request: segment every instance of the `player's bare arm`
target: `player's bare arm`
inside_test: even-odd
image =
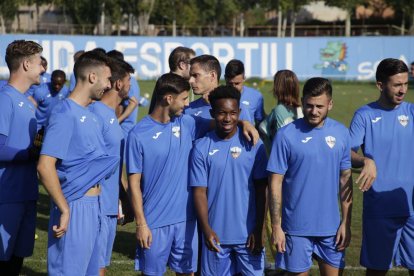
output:
[[[147,224],[144,213],[143,208],[143,203],[141,187],[141,174],[129,174],[128,179],[129,191],[131,200],[131,204],[134,212],[136,224],[136,238],[140,247],[146,249],[150,248],[152,241],[152,234]]]
[[[54,225],[53,229],[55,237],[60,238],[65,234],[68,228],[70,214],[69,207],[61,189],[61,187],[57,173],[56,168],[56,163],[57,159],[53,157],[45,155],[41,155],[38,164],[37,169],[39,174],[39,178],[45,188],[51,197],[53,201],[57,206],[61,213],[60,221],[59,225]]]
[[[375,161],[367,157],[361,155],[353,151],[351,151],[351,158],[352,166],[358,168],[362,168],[362,170],[359,176],[356,180],[355,182],[359,185],[359,189],[363,192],[368,191],[372,185],[376,178],[377,174],[377,172],[376,168]]]
[[[118,118],[119,123],[122,123],[134,110],[138,105],[138,101],[134,96],[130,98],[129,97],[129,102],[128,106],[124,109],[122,113]]]
[[[269,208],[271,220],[272,232],[271,242],[275,245],[278,252],[284,253],[286,251],[285,242],[285,234],[282,229],[281,225],[282,213],[281,215],[282,205],[282,185],[284,176],[279,174],[272,174],[268,177],[270,178],[269,187]]]
[[[263,239],[264,229],[264,221],[266,209],[266,195],[268,180],[266,179],[254,180],[255,192],[256,214],[256,224],[254,232],[249,235],[247,246],[253,254],[257,255],[261,253],[264,247]]]
[[[336,239],[336,246],[339,251],[345,250],[349,246],[351,238],[351,219],[352,211],[353,195],[353,191],[352,174],[350,169],[341,171],[340,178],[340,200],[341,204],[342,220],[337,232]]]
[[[207,187],[193,187],[193,191],[195,207],[197,212],[198,220],[201,226],[202,231],[203,231],[207,248],[212,251],[218,252],[220,251],[217,245],[221,245],[219,239],[215,232],[211,228],[208,221],[208,214]]]

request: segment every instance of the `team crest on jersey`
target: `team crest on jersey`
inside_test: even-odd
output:
[[[230,151],[233,158],[235,159],[239,157],[242,151],[242,149],[238,147],[233,147],[229,149],[231,150]]]
[[[325,139],[326,142],[329,147],[332,148],[334,147],[336,142],[336,138],[332,136],[326,136]]]
[[[180,127],[178,126],[174,126],[172,129],[172,131],[173,135],[177,137],[178,139],[180,136]]]
[[[401,115],[397,117],[399,118],[398,119],[400,123],[403,127],[406,127],[409,121],[409,117],[405,115]]]

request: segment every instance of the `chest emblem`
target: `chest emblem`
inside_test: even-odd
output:
[[[115,119],[113,118],[110,119],[110,124],[113,124]]]
[[[302,143],[306,143],[310,141],[312,138],[313,137],[306,137],[305,139],[301,140]]]
[[[404,127],[406,127],[409,121],[409,117],[405,115],[402,115],[398,116],[399,123]]]
[[[235,159],[239,157],[242,151],[242,149],[238,147],[232,147],[231,149],[230,147],[230,152],[233,159]]]
[[[19,102],[18,106],[21,107],[23,107],[24,103],[25,102]]]
[[[174,126],[172,129],[172,131],[173,135],[177,137],[178,139],[180,136],[180,127],[178,126]]]
[[[85,122],[86,116],[82,116],[80,119],[80,122],[83,122],[81,123]]]
[[[198,112],[194,113],[194,116],[198,116],[203,112],[201,111],[196,111]]]
[[[216,149],[213,149],[213,150],[209,152],[210,157],[211,156],[218,152],[220,150]]]
[[[160,138],[159,137],[162,133],[163,132],[158,132],[151,138],[156,139]]]
[[[336,138],[332,136],[329,136],[325,137],[325,140],[327,144],[330,148],[333,148],[334,147],[336,142]]]

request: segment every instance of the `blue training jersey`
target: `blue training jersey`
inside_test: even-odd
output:
[[[254,121],[259,122],[260,122],[264,119],[265,115],[264,114],[263,97],[261,93],[257,90],[253,88],[245,86],[243,86],[243,89],[241,95],[240,103],[242,108],[246,109],[249,113],[250,117],[254,124]]]
[[[24,151],[32,146],[36,132],[36,126],[35,109],[32,103],[27,99],[25,95],[21,93],[9,84],[5,84],[0,90],[0,134],[7,137],[5,145],[17,149]],[[38,196],[38,188],[36,166],[35,161],[25,161],[23,162],[0,162],[0,203],[13,202],[17,202],[29,200],[37,200]]]
[[[172,118],[169,123],[162,123],[155,121],[150,115],[146,115],[130,132],[128,138],[126,153],[127,172],[130,174],[141,173],[141,186],[144,212],[147,223],[151,229],[194,219],[192,200],[189,196],[188,175],[189,156],[194,140],[207,132],[209,121],[187,115]]]
[[[297,120],[278,130],[272,148],[267,169],[271,173],[284,175],[282,187],[282,229],[290,235],[307,236],[328,236],[335,235],[340,223],[338,200],[340,172],[351,168],[350,153],[350,141],[348,129],[337,121],[327,118],[321,128],[311,127],[303,118]]]
[[[56,166],[57,171],[63,194],[68,202],[81,198],[93,186],[98,183],[104,185],[105,179],[110,177],[118,169],[119,161],[119,155],[115,156],[106,154],[105,144],[103,140],[103,126],[92,112],[68,98],[58,103],[51,113],[45,135],[42,147],[41,154],[50,156],[58,159]]]
[[[267,173],[266,169],[267,161],[266,151],[261,140],[254,146],[244,138],[242,131],[238,130],[234,136],[227,140],[223,140],[217,137],[215,130],[207,134],[206,137],[197,140],[193,149],[190,164],[190,185],[194,187],[200,186],[207,187],[208,209],[208,217],[210,226],[217,234],[222,244],[242,244],[246,243],[249,234],[252,233],[256,225],[255,187],[252,180],[267,178]]]
[[[207,119],[212,119],[211,114],[210,116],[211,104],[207,103],[202,97],[198,99],[192,102],[191,101],[189,105],[184,111],[184,113],[190,115]],[[252,120],[247,109],[243,108],[241,108],[239,119],[242,120],[248,121],[254,124],[254,120]]]
[[[126,138],[131,129],[135,126],[137,120],[138,112],[138,104],[137,106],[134,110],[121,124],[121,126],[124,132]],[[140,100],[139,99],[140,93],[140,89],[138,84],[135,78],[131,76],[130,82],[131,84],[129,92],[129,97],[135,97],[136,101]],[[122,104],[125,109],[129,104],[129,100],[124,100]]]
[[[32,96],[36,101],[38,105],[36,112],[36,116],[38,123],[38,130],[42,127],[47,125],[47,121],[54,106],[60,101],[64,99],[68,96],[69,92],[68,88],[65,86],[58,92],[53,91],[52,87],[50,82],[48,83],[44,83],[29,91],[26,95]]]
[[[93,112],[100,119],[103,126],[103,137],[107,154],[114,156],[120,156],[120,164],[116,172],[112,176],[107,179],[102,187],[101,194],[101,208],[104,215],[118,215],[118,207],[119,191],[120,179],[122,171],[122,165],[125,136],[119,124],[115,112],[115,110],[99,101],[97,101],[88,106],[89,110]]]
[[[414,171],[413,167],[414,145],[414,105],[410,103],[404,102],[394,109],[390,110],[382,108],[375,101],[358,109],[355,113],[350,126],[351,142],[352,149],[356,151],[361,147],[364,155],[374,160],[377,168],[377,176],[371,188],[366,192],[364,192],[363,211],[364,216],[369,217],[391,217],[410,216],[414,215],[413,205],[414,197]]]

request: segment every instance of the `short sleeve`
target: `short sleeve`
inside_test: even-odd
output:
[[[58,113],[52,113],[49,118],[49,122],[46,130],[41,152],[42,155],[46,155],[54,157],[58,159],[66,159],[72,137],[74,130],[75,125],[73,118],[66,113],[56,112]]]
[[[267,168],[267,171],[283,175],[285,174],[288,168],[288,163],[290,151],[289,150],[289,145],[283,131],[279,131],[276,136],[273,142],[272,148]]]
[[[260,179],[267,178],[268,174],[267,170],[266,169],[268,161],[268,160],[265,148],[263,143],[261,141],[255,146],[258,147],[255,158],[255,161],[253,169],[253,179]]]
[[[144,159],[142,146],[136,134],[132,131],[131,131],[128,136],[126,148],[126,165],[127,173],[132,174],[138,173],[142,173],[143,169],[143,157]]]
[[[342,159],[340,165],[341,170],[346,170],[351,168],[351,151],[350,140],[350,136],[348,131],[345,131],[344,134],[344,147]]]
[[[10,126],[13,114],[13,105],[12,101],[8,95],[4,93],[0,93],[0,111],[1,109],[0,116],[0,134],[7,136],[9,136]]]
[[[350,129],[349,128],[350,136],[350,146],[352,150],[356,152],[363,143],[364,142],[366,127],[365,122],[363,118],[359,112],[356,112],[351,122]]]
[[[195,187],[207,187],[208,182],[207,171],[206,163],[204,158],[200,151],[195,147],[194,147],[191,154],[190,165],[190,175],[189,173],[190,186]]]

